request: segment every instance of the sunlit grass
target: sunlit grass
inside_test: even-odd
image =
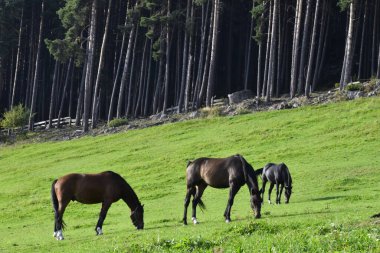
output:
[[[380,212],[380,154],[380,98],[371,98],[314,107],[242,115],[233,117],[215,117],[169,124],[107,136],[81,138],[77,140],[34,144],[24,144],[0,148],[0,252],[106,252],[165,251],[274,252],[328,252],[332,251],[363,252],[379,251],[379,221],[368,217]],[[247,187],[242,188],[236,197],[231,216],[233,223],[225,224],[222,217],[227,201],[228,190],[206,189],[203,199],[207,207],[205,212],[198,212],[199,226],[183,226],[181,222],[185,189],[185,169],[187,160],[203,156],[221,157],[241,153],[257,169],[269,162],[285,162],[290,169],[294,181],[293,194],[289,205],[263,205],[261,220],[254,220],[250,209]],[[68,226],[64,233],[66,240],[59,242],[52,238],[53,216],[50,200],[50,185],[55,178],[71,172],[98,172],[112,170],[122,175],[134,189],[145,206],[145,230],[136,232],[130,221],[128,207],[122,202],[115,203],[110,209],[103,228],[105,235],[96,237],[94,229],[101,205],[85,205],[70,202],[65,214],[65,220]]]

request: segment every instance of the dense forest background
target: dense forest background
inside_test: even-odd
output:
[[[100,120],[109,121],[115,118],[140,117],[167,111],[170,107],[180,112],[211,105],[213,97],[223,97],[232,92],[248,89],[265,101],[287,94],[291,97],[300,95],[308,96],[312,91],[331,88],[338,84],[342,90],[351,81],[380,77],[380,1],[374,0],[167,0],[61,0],[57,1],[37,0],[0,0],[0,114],[21,103],[30,109],[29,127],[32,131],[34,121],[49,119],[50,127],[53,118],[72,117],[86,131]]]

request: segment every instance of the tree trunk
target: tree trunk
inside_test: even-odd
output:
[[[247,54],[247,58],[245,71],[244,84],[244,89],[247,90],[248,88],[248,80],[250,67],[251,57],[252,40],[254,28],[254,19],[255,18],[251,17],[250,31],[249,36],[248,47]],[[252,0],[252,9],[254,8],[255,4],[255,0]]]
[[[369,1],[365,0],[364,5],[365,5],[364,10],[364,19],[362,28],[361,41],[359,57],[359,61],[358,76],[358,80],[360,80],[362,78],[363,74],[363,68],[362,70],[363,65],[364,47],[364,42],[366,30],[367,22],[368,2]]]
[[[133,84],[135,83],[133,79],[134,79],[134,73],[136,58],[136,53],[137,41],[139,33],[139,23],[137,20],[137,25],[136,29],[135,36],[133,44],[132,56],[131,63],[131,69],[129,79],[128,89],[127,100],[127,104],[126,111],[125,115],[127,116],[129,115],[131,111],[132,97],[133,89],[134,85]]]
[[[168,20],[166,26],[166,59],[165,76],[164,93],[164,97],[163,108],[162,113],[165,115],[168,104],[169,83],[170,63],[170,27],[169,23],[170,15],[171,1],[169,0],[167,0],[167,18]]]
[[[215,83],[216,62],[218,43],[218,30],[219,26],[220,4],[220,0],[214,0],[214,16],[213,25],[212,38],[211,55],[210,64],[209,77],[209,81],[207,89],[206,106],[210,107],[211,106],[211,102],[214,91]]]
[[[40,17],[39,34],[38,43],[36,59],[34,75],[31,102],[30,112],[29,119],[28,129],[29,131],[33,131],[34,123],[34,117],[35,113],[37,96],[38,86],[38,77],[40,65],[41,50],[42,40],[43,31],[44,19],[44,0],[43,0],[41,6],[41,13]]]
[[[312,85],[311,90],[314,91],[316,87],[316,84],[320,75],[320,69],[322,68],[322,64],[323,52],[325,52],[325,48],[327,43],[327,37],[328,31],[327,27],[329,26],[329,21],[328,23],[329,18],[327,18],[328,13],[327,2],[328,1],[324,0],[322,9],[322,13],[321,28],[318,43],[317,57],[316,61],[315,70],[313,77]]]
[[[340,88],[341,90],[351,81],[354,52],[354,37],[355,17],[357,2],[357,0],[353,0],[350,5],[350,10],[349,27],[346,44],[346,52],[347,56],[344,71],[343,79],[343,83],[340,84]]]
[[[120,74],[121,65],[122,61],[126,38],[126,34],[125,29],[123,32],[122,41],[117,68],[114,80],[113,81],[113,87],[110,100],[108,115],[107,121],[108,123],[111,121],[113,114],[114,101],[116,93],[118,78]],[[128,26],[127,25],[128,15],[128,8],[125,20],[124,27]]]
[[[108,33],[109,27],[110,16],[112,4],[112,0],[109,0],[108,7],[107,15],[105,25],[104,31],[101,48],[100,54],[99,63],[95,85],[93,99],[93,101],[97,101],[96,100],[98,96],[99,85],[101,77],[101,73],[103,69],[104,65],[105,52]],[[92,112],[92,118],[91,127],[94,128],[96,127],[97,123],[96,113],[97,111],[96,103],[95,102],[93,103]]]
[[[129,71],[129,64],[131,57],[132,46],[134,39],[137,24],[134,22],[132,29],[130,33],[125,60],[123,70],[120,87],[117,108],[117,113],[116,117],[119,118],[121,117],[123,101],[124,94],[127,76]]]
[[[377,72],[376,76],[377,80],[376,84],[379,85],[380,85],[380,41],[379,43],[378,57],[377,68]]]
[[[260,98],[261,90],[261,85],[262,79],[261,81],[262,76],[261,72],[262,72],[261,68],[262,66],[262,62],[263,42],[264,21],[264,13],[262,13],[261,16],[260,32],[261,36],[260,40],[258,43],[258,52],[257,71],[257,84],[256,95],[258,99]]]
[[[311,0],[307,0],[305,19],[303,33],[302,44],[300,60],[299,70],[298,81],[298,86],[297,91],[300,95],[304,92],[305,72],[306,57],[307,53],[309,39],[309,35],[310,29],[309,30],[310,25],[311,13],[310,15],[311,9]]]
[[[164,67],[164,57],[162,52],[164,52],[164,47],[163,38],[164,36],[163,29],[161,30],[160,43],[160,58],[158,74],[156,83],[155,92],[153,100],[153,112],[154,114],[158,113],[160,105],[160,95],[162,78],[162,74]]]
[[[52,128],[52,122],[54,115],[54,109],[56,102],[56,87],[58,82],[57,79],[59,62],[55,60],[55,64],[53,78],[51,90],[51,94],[49,110],[49,122],[47,128]]]
[[[299,54],[299,44],[300,36],[301,24],[302,16],[303,0],[297,0],[296,16],[295,19],[294,25],[293,42],[292,54],[291,75],[290,94],[291,98],[293,98],[295,94],[298,72],[299,64],[298,66]]]
[[[82,117],[83,105],[84,93],[85,85],[85,81],[87,65],[87,59],[86,59],[83,66],[81,79],[80,86],[78,94],[78,97],[76,111],[76,115],[75,126],[80,126],[80,120]]]
[[[145,117],[148,113],[148,106],[149,94],[150,88],[151,74],[152,56],[152,41],[150,41],[148,59],[149,63],[147,72],[148,78],[147,76],[146,87],[145,93],[144,106],[143,114]]]
[[[200,90],[197,101],[196,108],[199,108],[204,98],[205,93],[208,80],[209,68],[210,64],[212,39],[212,29],[214,17],[213,13],[214,13],[213,7],[210,15],[209,30],[209,31],[207,43],[206,57],[204,67],[203,73],[202,82]]]
[[[314,68],[315,58],[316,41],[317,33],[318,19],[320,7],[320,0],[317,0],[316,5],[313,27],[311,44],[309,56],[308,66],[306,79],[305,92],[305,96],[309,97],[311,84],[312,80],[312,71],[316,69]]]
[[[97,0],[93,0],[91,11],[91,18],[89,34],[86,51],[87,55],[87,64],[85,84],[84,102],[83,125],[83,131],[86,132],[89,130],[89,126],[88,121],[90,112],[91,100],[91,95],[93,79],[93,72],[94,58],[95,50],[96,28],[97,5]]]
[[[182,110],[183,99],[184,99],[186,76],[188,52],[189,46],[188,39],[189,35],[187,29],[190,22],[189,20],[190,16],[190,12],[191,0],[188,0],[187,3],[185,30],[184,46],[183,53],[182,72],[181,78],[180,91],[178,105],[178,112],[179,114]]]
[[[14,77],[13,84],[13,88],[11,100],[11,109],[13,108],[15,101],[15,97],[18,75],[20,62],[21,46],[21,40],[22,36],[23,24],[24,8],[22,8],[20,21],[19,32],[18,43],[18,47],[17,51]]]
[[[191,76],[193,66],[194,50],[193,46],[194,42],[194,24],[193,26],[194,18],[194,4],[192,4],[191,7],[190,21],[191,27],[190,31],[189,44],[189,53],[187,67],[186,81],[185,85],[184,104],[184,108],[185,112],[188,112],[188,109],[190,94]]]
[[[143,91],[144,81],[144,77],[148,74],[146,71],[146,52],[148,44],[148,39],[146,36],[145,40],[142,57],[142,60],[140,74],[139,87],[137,96],[137,100],[135,109],[134,113],[134,117],[137,117],[138,115],[138,111],[140,108],[140,104]]]
[[[380,1],[376,0],[374,4],[375,10],[373,27],[372,38],[372,47],[371,72],[371,76],[374,76],[375,74],[376,52],[375,54],[376,46],[376,37],[378,33],[377,34],[379,20],[378,16],[378,12],[379,6]]]
[[[208,16],[209,11],[210,1],[208,0],[206,9],[204,15],[202,15],[202,25],[201,30],[202,28],[201,35],[201,46],[199,56],[199,60],[197,74],[195,92],[194,90],[193,109],[195,109],[196,108],[199,102],[198,102],[202,79],[202,74],[204,67],[205,56],[206,44],[206,39],[208,19],[209,14]],[[202,10],[204,11],[204,3],[202,6]]]
[[[269,63],[270,65],[268,73],[269,74],[268,79],[268,84],[266,98],[266,102],[269,102],[273,93],[273,88],[275,73],[276,50],[277,38],[278,17],[279,5],[279,0],[274,0],[273,12],[272,23],[272,32],[271,30],[272,35],[271,37],[270,54]]]
[[[65,81],[60,104],[58,115],[57,127],[59,128],[60,126],[60,122],[62,115],[63,111],[64,101],[66,96],[66,92],[69,81],[70,74],[72,70],[73,62],[72,58],[70,58],[67,69]]]
[[[272,18],[273,14],[272,7],[272,2],[270,2],[269,8],[268,27],[267,38],[266,47],[266,51],[264,65],[264,77],[262,91],[262,97],[264,98],[266,94],[267,86],[268,88],[268,81],[269,65],[270,49],[270,45],[272,34],[271,32],[272,28]]]

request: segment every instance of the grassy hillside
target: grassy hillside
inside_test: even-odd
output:
[[[159,251],[274,252],[325,252],[336,251],[359,252],[380,252],[380,221],[369,217],[380,212],[380,97],[320,106],[200,120],[193,120],[101,137],[88,137],[70,141],[21,145],[0,148],[0,252],[116,252]],[[185,189],[185,169],[187,160],[203,156],[222,157],[237,154],[242,154],[256,168],[262,167],[268,162],[285,162],[292,172],[294,193],[288,205],[263,205],[261,220],[255,220],[250,209],[248,189],[244,186],[237,195],[231,214],[231,224],[224,223],[223,214],[227,200],[228,190],[206,189],[203,199],[207,207],[207,211],[198,213],[199,225],[183,226],[181,222]],[[57,241],[52,237],[53,215],[50,199],[50,185],[55,178],[71,172],[98,172],[110,169],[122,175],[135,190],[145,206],[145,230],[136,232],[130,220],[128,207],[120,201],[111,206],[103,228],[104,236],[95,236],[94,229],[100,209],[100,205],[69,204],[64,217],[67,227],[64,241]]]

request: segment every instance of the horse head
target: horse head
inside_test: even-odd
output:
[[[143,205],[139,204],[135,210],[133,210],[130,216],[132,222],[137,229],[143,229],[144,227],[144,223],[143,219],[144,211]]]
[[[290,197],[292,193],[292,186],[285,186],[285,202],[286,204],[289,203]]]
[[[261,216],[261,206],[262,200],[260,196],[260,191],[253,189],[251,189],[251,195],[250,199],[251,207],[255,214],[255,218],[260,218]]]

